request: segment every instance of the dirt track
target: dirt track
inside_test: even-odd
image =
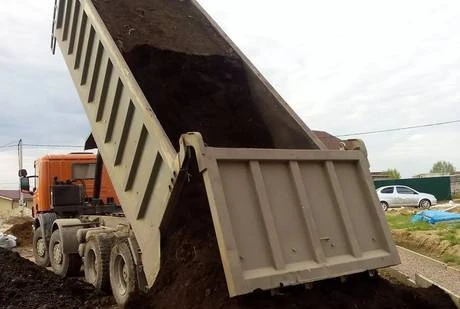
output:
[[[460,270],[446,266],[446,264],[440,262],[402,247],[397,247],[402,261],[401,265],[395,266],[394,268],[408,276],[410,279],[415,280],[415,274],[420,274],[428,278],[437,284],[448,289],[457,295],[460,295]]]

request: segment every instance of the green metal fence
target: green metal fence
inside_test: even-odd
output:
[[[451,182],[450,177],[440,177],[420,178],[400,179],[382,180],[378,180],[374,181],[375,188],[378,188],[383,186],[394,185],[404,185],[412,188],[420,192],[428,193],[433,194],[438,200],[450,200],[452,196],[451,191]]]

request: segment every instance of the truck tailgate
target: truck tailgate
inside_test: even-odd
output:
[[[247,293],[259,288],[264,289],[314,281],[399,264],[399,259],[369,175],[367,158],[359,151],[251,149],[219,148],[205,147],[196,133],[183,137],[184,145],[191,145],[195,148],[199,168],[203,175],[229,291],[231,296]]]

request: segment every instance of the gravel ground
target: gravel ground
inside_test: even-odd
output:
[[[423,275],[441,286],[453,291],[455,295],[460,295],[460,271],[448,266],[445,264],[419,254],[404,248],[398,246],[398,250],[401,258],[401,264],[393,267],[403,273],[413,280],[415,277],[415,273]]]

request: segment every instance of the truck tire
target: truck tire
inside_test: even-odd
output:
[[[35,261],[36,264],[42,267],[46,267],[50,266],[50,262],[48,248],[48,244],[47,244],[45,236],[43,234],[43,229],[40,227],[34,229],[33,240],[33,253]]]
[[[63,278],[65,277],[78,275],[81,267],[81,257],[77,254],[64,254],[62,251],[61,240],[59,230],[55,230],[52,234],[50,239],[49,246],[49,257],[52,269],[53,269],[54,273]]]
[[[119,241],[112,248],[110,258],[110,282],[113,295],[118,305],[122,308],[126,308],[135,298],[139,291],[134,261],[129,247],[126,241]]]
[[[110,291],[110,279],[109,266],[112,241],[109,239],[98,237],[91,237],[85,246],[83,264],[84,268],[85,280],[94,286],[97,290]]]

